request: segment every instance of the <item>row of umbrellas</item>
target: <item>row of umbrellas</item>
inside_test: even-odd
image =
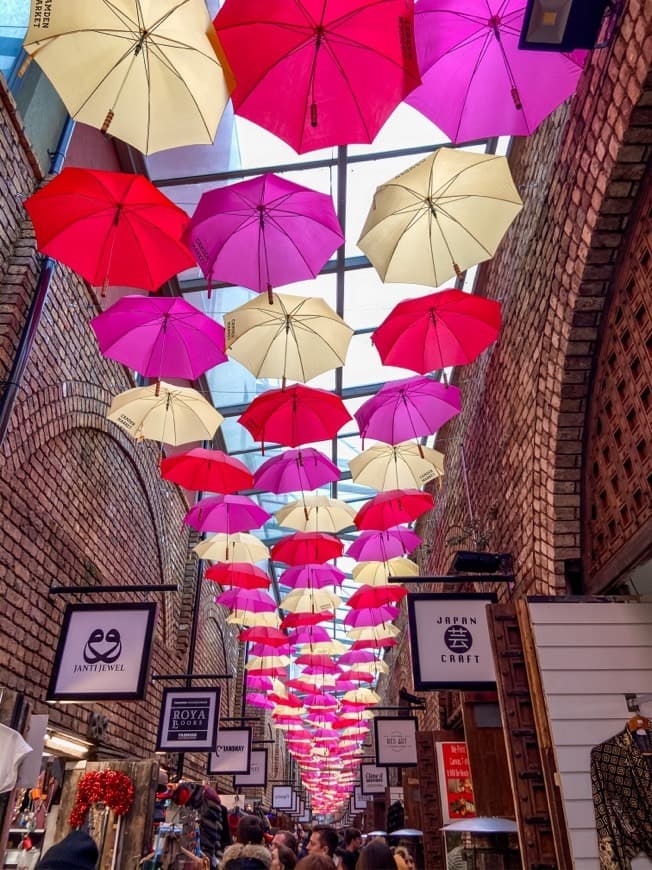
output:
[[[300,153],[320,148],[371,142],[397,106],[405,99],[442,129],[453,142],[504,135],[527,135],[576,89],[585,55],[524,51],[518,45],[526,8],[524,0],[385,0],[382,4],[358,0],[268,0],[263,18],[258,0],[226,0],[212,24],[203,0],[159,0],[155,5],[138,0],[71,0],[53,5],[47,16],[34,14],[23,45],[29,58],[37,61],[54,86],[72,117],[119,137],[146,154],[173,147],[211,142],[230,96],[235,112],[274,133]]]

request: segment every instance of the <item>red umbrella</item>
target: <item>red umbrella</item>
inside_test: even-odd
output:
[[[72,268],[95,286],[124,285],[153,292],[177,273],[196,265],[194,258],[181,239],[189,220],[188,215],[165,196],[144,176],[79,168],[66,168],[24,203],[34,224],[39,250]]]
[[[328,391],[297,384],[288,388],[268,391],[256,397],[245,412],[240,416],[238,422],[248,430],[254,439],[263,442],[275,442],[292,447],[311,442],[316,442],[333,438],[339,430],[351,417],[340,398]]]
[[[384,530],[399,524],[413,521],[433,507],[433,495],[419,490],[390,490],[379,494],[362,506],[356,515],[354,522],[358,529],[369,529]]]
[[[242,462],[221,451],[202,448],[195,448],[190,451],[166,458],[161,463],[161,476],[190,490],[214,492],[227,494],[251,488],[253,484],[253,476]]]
[[[407,588],[398,585],[376,586],[363,585],[348,599],[347,604],[352,609],[374,608],[399,602],[407,595]]]
[[[273,560],[294,566],[302,566],[308,563],[324,563],[331,559],[340,557],[343,552],[343,543],[336,537],[327,533],[317,532],[298,532],[283,538],[272,547],[271,554]]]
[[[215,26],[237,82],[232,98],[236,112],[268,129],[300,153],[320,148],[356,143],[370,143],[394,109],[420,82],[413,39],[413,3],[409,0],[384,0],[380,3],[363,0],[298,0],[290,4],[282,0],[267,0],[262,14],[259,0],[227,0],[215,19]]]
[[[449,289],[425,296],[400,302],[374,332],[372,339],[384,364],[410,369],[422,374],[451,366],[470,363],[498,337],[501,324],[500,303],[455,289]]]
[[[357,650],[381,648],[389,648],[397,645],[398,641],[392,637],[381,637],[383,638],[378,638],[359,640],[354,641],[350,647],[353,651]]]
[[[217,563],[206,570],[204,575],[205,579],[213,581],[223,586],[230,586],[245,589],[268,589],[271,582],[269,575],[261,569],[250,563],[235,563]],[[283,634],[283,642],[287,644],[287,637]]]
[[[298,656],[295,660],[295,664],[303,666],[307,666],[304,672],[308,674],[315,673],[322,671],[325,673],[335,673],[340,671],[339,665],[329,656],[322,654],[313,654],[308,653]],[[315,667],[318,670],[308,670]]]
[[[255,626],[242,630],[238,638],[243,642],[262,643],[277,647],[285,645],[290,639],[286,633],[276,628],[261,626]]]
[[[296,696],[291,694],[284,696],[273,693],[269,695],[270,700],[274,701],[276,704],[288,707],[292,707],[299,708],[303,707],[303,701]]]
[[[334,612],[324,611],[317,613],[310,613],[304,612],[290,613],[285,616],[281,623],[281,628],[294,628],[302,626],[316,625],[322,622],[334,619]]]

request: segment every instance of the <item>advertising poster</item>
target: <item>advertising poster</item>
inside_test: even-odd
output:
[[[443,815],[445,823],[475,816],[476,814],[467,747],[465,742],[445,742],[436,744],[439,776]]]

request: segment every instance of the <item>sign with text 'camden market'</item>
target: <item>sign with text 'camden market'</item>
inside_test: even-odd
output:
[[[124,603],[120,604],[71,604],[67,605],[56,651],[51,679],[46,697],[48,701],[66,702],[140,700],[144,698],[157,610],[156,603]]]
[[[467,691],[493,690],[496,682],[495,666],[488,623],[487,606],[497,600],[495,594],[462,594],[414,593],[407,596],[414,685],[416,691],[432,691],[448,689]]]
[[[209,756],[208,775],[226,774],[248,774],[250,770],[250,760],[252,733],[252,728],[242,727],[244,728],[220,728],[215,749]]]
[[[221,690],[216,687],[212,688],[163,689],[163,694],[156,750],[164,752],[214,751],[217,740]]]

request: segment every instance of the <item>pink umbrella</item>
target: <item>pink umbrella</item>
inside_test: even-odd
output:
[[[433,496],[429,493],[418,490],[390,490],[379,494],[364,504],[359,510],[355,517],[354,522],[359,529],[385,529],[400,523],[411,522],[433,507]]]
[[[246,680],[246,685],[247,689],[266,691],[264,692],[271,690],[273,685],[272,681],[269,677],[253,676],[248,674]]]
[[[258,707],[264,709],[273,709],[274,706],[273,702],[269,701],[265,695],[258,693],[250,693],[245,696],[246,704]]]
[[[288,636],[291,646],[296,647],[305,644],[310,644],[328,642],[332,640],[331,636],[326,629],[319,625],[314,625],[301,628]]]
[[[266,592],[259,589],[247,590],[239,588],[232,588],[223,592],[215,599],[217,604],[239,611],[247,611],[255,613],[266,612],[272,612],[277,609],[277,605],[273,598]]]
[[[256,488],[275,493],[284,493],[315,489],[327,483],[339,480],[340,472],[336,465],[324,454],[314,448],[307,447],[288,451],[269,459],[259,467],[254,476],[254,484]]]
[[[292,588],[306,588],[319,589],[328,586],[342,586],[346,574],[334,566],[327,564],[305,564],[307,565],[290,567],[283,572],[280,579],[281,583]]]
[[[303,702],[296,696],[292,694],[282,695],[275,693],[270,695],[271,700],[280,705],[288,707],[300,708],[303,706]]]
[[[329,673],[335,673],[341,670],[339,666],[331,656],[323,654],[315,654],[307,653],[299,656],[295,659],[295,664],[302,666],[307,666],[303,673],[316,673],[320,672]]]
[[[553,110],[574,93],[586,54],[578,51],[571,56],[552,51],[519,51],[519,39],[526,7],[526,0],[421,0],[415,6],[415,37],[419,66],[423,83],[407,97],[406,101],[432,120],[454,143],[503,135],[529,135]]]
[[[212,281],[233,283],[260,292],[291,283],[316,277],[330,256],[344,240],[331,197],[272,174],[266,174],[242,182],[218,188],[203,194],[195,211],[185,237],[210,285]]]
[[[229,494],[208,497],[195,504],[185,516],[184,523],[202,532],[219,532],[233,534],[242,531],[248,531],[262,526],[271,516],[249,497]]]
[[[96,335],[102,354],[121,363],[147,377],[156,378],[179,378],[194,380],[209,369],[226,361],[224,328],[180,297],[149,297],[130,295],[122,298],[104,312],[91,320],[90,324]]]
[[[351,650],[339,657],[338,662],[343,665],[355,664],[372,662],[376,660],[376,657],[373,653],[360,650]]]
[[[271,658],[289,655],[290,653],[290,648],[289,643],[282,646],[276,646],[263,643],[253,643],[251,646],[249,651],[251,656]]]
[[[304,699],[304,704],[306,708],[319,709],[336,709],[338,705],[338,700],[333,696],[328,694],[314,693],[312,694],[308,694]]]
[[[400,609],[394,606],[386,605],[386,606],[371,608],[364,608],[356,610],[352,610],[345,616],[344,623],[347,627],[355,628],[382,625],[393,621],[400,614]]]
[[[447,386],[429,377],[415,377],[387,383],[372,397],[365,402],[355,413],[362,438],[373,438],[393,445],[414,438],[433,434],[450,419],[458,414],[461,408],[459,390],[453,386]]]
[[[409,553],[421,544],[421,537],[411,530],[406,528],[397,527],[381,531],[370,530],[361,533],[355,541],[348,547],[346,554],[357,561],[387,561],[392,558],[401,556]]]

